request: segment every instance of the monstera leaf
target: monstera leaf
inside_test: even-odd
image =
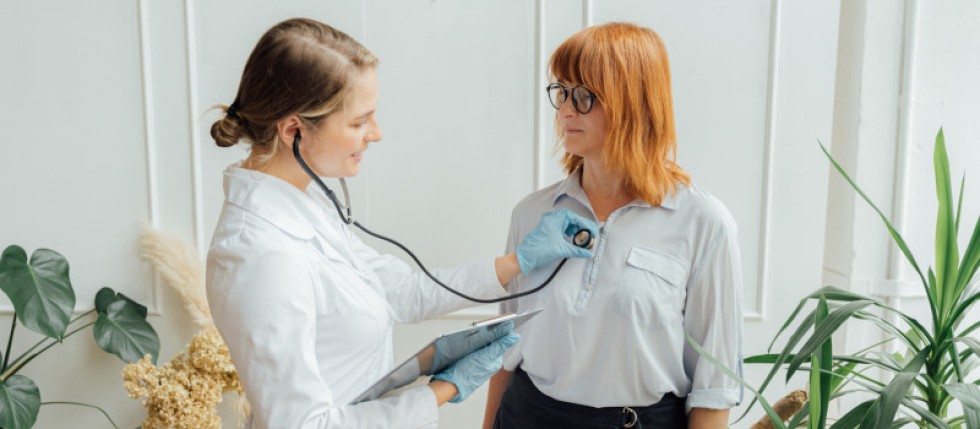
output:
[[[31,379],[20,375],[13,375],[0,382],[0,424],[4,428],[15,429],[32,427],[36,420],[41,404],[39,389]]]
[[[130,363],[140,360],[146,354],[150,354],[155,365],[159,354],[160,342],[154,329],[146,320],[145,308],[134,303],[127,298],[123,297],[115,300],[105,307],[105,311],[99,311],[97,320],[93,330],[96,342],[105,351],[116,355],[125,362]]]
[[[98,291],[95,300],[95,307],[98,313],[106,313],[108,306],[117,300],[122,299],[127,301],[134,306],[141,317],[145,319],[148,313],[147,308],[121,293],[117,293],[109,287],[104,287]]]
[[[69,267],[65,258],[57,252],[47,249],[36,249],[28,263],[26,251],[19,246],[13,245],[6,248],[0,258],[0,288],[8,297],[14,306],[18,319],[28,329],[58,340],[63,339],[75,302],[75,295],[69,280]]]

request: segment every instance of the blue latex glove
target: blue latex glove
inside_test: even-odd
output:
[[[464,338],[454,338],[455,334],[437,339],[435,343],[435,351],[431,371],[435,373],[442,371],[448,365],[454,361],[461,358],[470,352],[479,349],[497,339],[503,337],[512,332],[514,325],[513,321],[509,320],[505,322],[481,328],[476,334],[468,335],[464,332],[459,334]]]
[[[458,403],[465,399],[499,370],[503,364],[502,356],[507,349],[517,343],[520,337],[517,333],[512,332],[494,341],[488,345],[467,355],[453,363],[443,371],[433,376],[432,380],[444,380],[457,386],[458,392],[449,402]]]
[[[567,239],[581,229],[589,229],[594,237],[598,236],[598,224],[573,213],[568,208],[544,213],[541,218],[537,227],[525,236],[516,251],[521,272],[525,274],[559,259],[574,257],[588,258],[592,256],[591,251],[574,245]]]

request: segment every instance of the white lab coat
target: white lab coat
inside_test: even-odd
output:
[[[252,428],[415,428],[436,426],[438,417],[435,396],[426,385],[394,397],[351,405],[347,403],[393,367],[392,332],[394,322],[416,322],[471,305],[446,291],[393,256],[381,255],[366,245],[339,220],[332,205],[312,183],[305,193],[278,178],[242,168],[235,164],[225,170],[224,187],[226,198],[207,258],[207,294],[214,321],[228,346],[252,409]],[[433,273],[455,288],[479,297],[497,297],[506,293],[498,282],[492,259]]]

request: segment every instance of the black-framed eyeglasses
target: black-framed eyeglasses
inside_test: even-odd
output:
[[[593,103],[598,97],[584,86],[576,86],[572,88],[568,88],[560,83],[551,83],[546,88],[550,102],[554,108],[559,109],[568,98],[570,92],[572,101],[574,109],[581,114],[587,114],[592,110]]]

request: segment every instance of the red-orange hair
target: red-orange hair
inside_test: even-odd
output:
[[[690,184],[690,176],[674,161],[676,154],[676,139],[668,55],[665,46],[659,35],[651,29],[627,23],[610,23],[584,29],[564,41],[551,56],[549,66],[552,79],[585,86],[594,93],[605,112],[607,123],[607,132],[603,145],[602,154],[606,168],[622,174],[625,186],[636,197],[657,206],[681,184]],[[571,174],[583,164],[583,158],[566,152],[562,159],[565,174]],[[562,127],[557,127],[559,140],[564,137]]]

